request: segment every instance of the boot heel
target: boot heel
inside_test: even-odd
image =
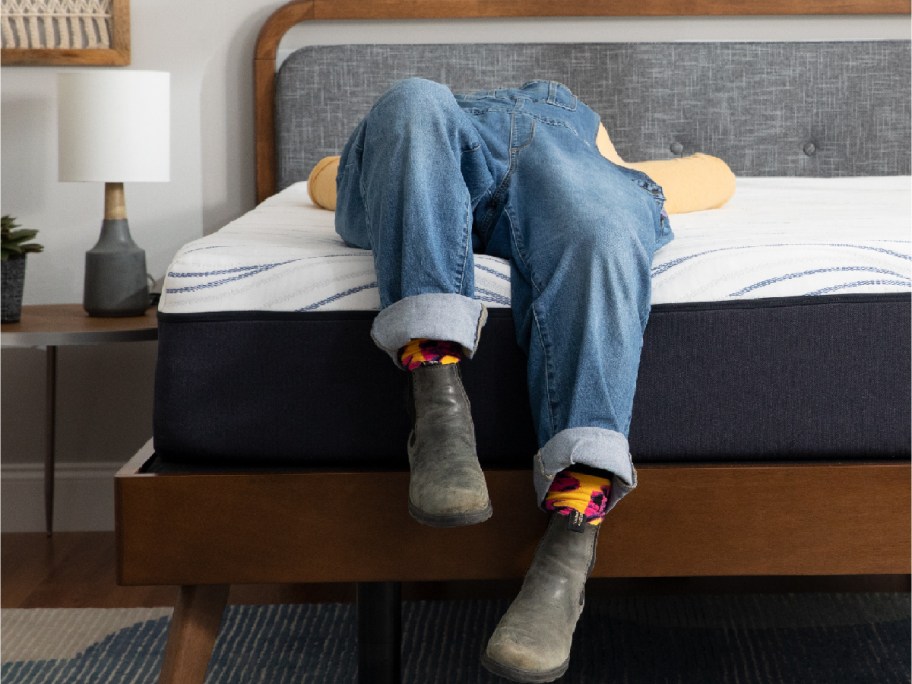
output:
[[[467,526],[481,523],[492,517],[493,512],[493,508],[490,503],[483,509],[477,511],[471,512],[452,514],[434,514],[428,513],[422,510],[409,501],[408,509],[411,516],[418,522],[428,526],[440,528]]]
[[[513,681],[525,684],[536,684],[552,682],[565,674],[569,666],[569,657],[559,666],[549,671],[531,671],[514,668],[497,662],[483,653],[481,657],[481,663],[484,668],[493,674]]]

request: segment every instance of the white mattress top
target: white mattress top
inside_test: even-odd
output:
[[[656,254],[653,265],[653,304],[716,301],[852,293],[912,292],[912,185],[908,176],[897,177],[811,178],[739,178],[735,195],[722,209],[671,216],[675,239]],[[215,233],[186,244],[173,259],[165,279],[159,310],[166,313],[196,313],[234,311],[261,311],[376,310],[380,307],[371,252],[346,246],[333,230],[333,213],[312,205],[304,183],[298,183],[275,195]],[[476,254],[476,297],[492,307],[510,307],[510,270],[508,261]]]

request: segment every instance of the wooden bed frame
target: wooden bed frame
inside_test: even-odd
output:
[[[527,0],[519,3],[509,0],[371,0],[294,0],[273,13],[262,27],[255,49],[254,68],[257,202],[261,202],[276,192],[274,108],[274,79],[279,42],[289,29],[302,22],[335,20],[430,19],[513,17],[682,16],[743,15],[837,15],[910,14],[909,0],[757,0],[753,3],[734,0],[693,0],[683,3],[673,0],[568,0],[558,3],[547,0]]]
[[[381,634],[380,643],[362,644],[361,681],[394,681],[398,676],[398,624],[395,612],[399,582],[509,579],[523,576],[547,518],[533,507],[512,505],[531,497],[527,470],[495,470],[486,473],[496,515],[483,525],[449,530],[430,529],[413,522],[406,510],[408,472],[314,472],[303,469],[282,472],[206,471],[152,475],[144,470],[154,453],[148,444],[116,476],[117,581],[126,585],[182,585],[174,614],[160,682],[202,683],[231,584],[358,582],[362,640]],[[602,538],[612,554],[601,554],[593,571],[594,577],[660,577],[786,575],[907,575],[910,571],[910,466],[909,462],[851,462],[638,466],[640,487],[604,523]],[[355,0],[297,0],[278,9],[263,26],[256,48],[255,67],[258,197],[264,199],[275,191],[272,84],[279,39],[298,22],[325,19],[433,18],[511,16],[680,15],[671,0],[580,0],[561,3],[488,0],[387,0],[365,3]],[[818,0],[763,0],[750,4],[717,0],[691,0],[688,14],[749,14],[909,13],[909,4],[900,0],[859,0],[835,3]],[[341,521],[320,503],[327,484],[347,500],[372,500],[372,513],[356,525]],[[370,658],[377,648],[386,650],[380,664]]]

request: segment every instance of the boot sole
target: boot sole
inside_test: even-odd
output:
[[[408,508],[410,515],[418,522],[425,525],[438,528],[459,527],[473,525],[486,521],[492,516],[493,510],[492,506],[489,502],[487,507],[478,511],[464,513],[448,514],[431,514],[424,511],[414,505],[409,501]]]
[[[529,671],[505,665],[493,659],[484,652],[480,658],[482,666],[493,674],[517,682],[525,684],[542,684],[554,681],[565,673],[569,666],[569,658],[556,668],[546,671]]]

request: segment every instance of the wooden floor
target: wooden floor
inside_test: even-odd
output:
[[[41,533],[33,534],[2,534],[2,554],[2,588],[0,604],[4,608],[58,607],[149,607],[170,605],[176,595],[173,588],[121,588],[116,586],[114,568],[114,535],[106,533],[59,533],[50,538]]]
[[[4,533],[0,539],[0,604],[1,608],[138,607],[172,606],[177,596],[177,587],[120,587],[115,581],[115,544],[113,532],[57,533],[49,539],[43,533],[25,534]],[[625,579],[591,580],[587,591],[591,594],[632,593],[698,593],[844,591],[909,591],[910,579],[908,575],[851,577],[758,577]],[[355,590],[352,584],[337,585],[233,586],[230,598],[231,603],[349,602],[354,600]],[[484,598],[512,598],[519,587],[518,582],[463,582],[459,583],[412,584],[403,587],[403,597],[407,599]]]
[[[117,585],[115,575],[115,540],[113,532],[90,532],[68,533],[64,532],[48,537],[43,533],[4,533],[0,538],[0,608],[148,607],[173,606],[177,597],[178,587],[125,587]],[[355,595],[353,586],[335,585],[318,587],[294,586],[233,586],[230,600],[234,603],[275,603],[337,601],[352,601]]]

